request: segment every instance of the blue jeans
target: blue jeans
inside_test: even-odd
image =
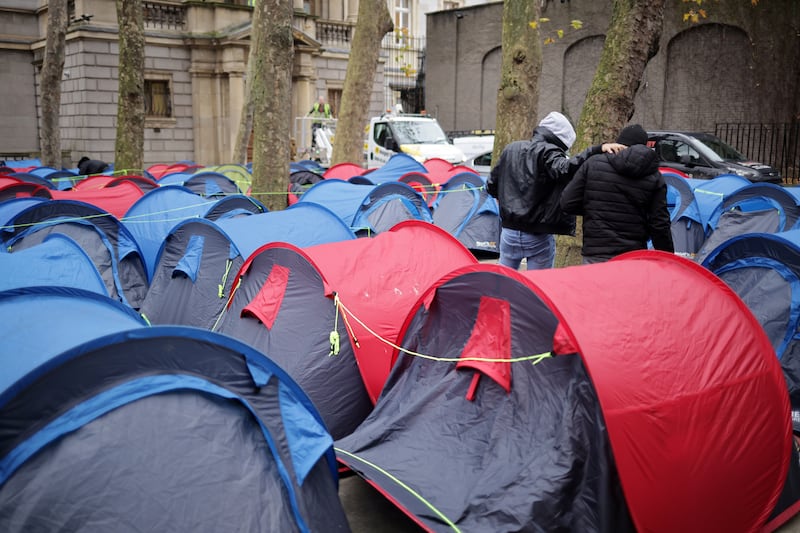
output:
[[[527,270],[553,268],[555,259],[555,237],[550,234],[532,234],[516,230],[502,228],[500,239],[500,249],[499,264],[515,269],[519,269],[523,257],[527,260]]]

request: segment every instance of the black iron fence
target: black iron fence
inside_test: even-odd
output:
[[[800,185],[800,122],[796,121],[789,123],[720,123],[716,125],[715,134],[723,140],[736,148],[743,154],[750,159],[769,164],[780,171],[784,185]]]

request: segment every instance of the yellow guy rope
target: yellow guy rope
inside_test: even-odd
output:
[[[552,357],[551,352],[513,358],[495,358],[473,357],[461,357],[449,358],[432,356],[408,350],[389,341],[378,334],[357,317],[341,302],[338,293],[334,293],[334,302],[337,308],[337,316],[340,308],[343,311],[342,316],[352,336],[352,329],[347,322],[348,315],[373,336],[389,346],[406,354],[425,359],[442,362],[478,361],[485,362],[513,363],[518,362],[531,361],[532,364],[536,364],[547,358]],[[358,343],[353,335],[357,347]]]

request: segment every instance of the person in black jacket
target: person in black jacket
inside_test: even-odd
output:
[[[85,175],[98,174],[104,172],[108,168],[108,164],[101,160],[91,159],[84,155],[79,161],[77,166],[79,175]]]
[[[561,207],[567,213],[583,216],[583,237],[582,254],[584,263],[603,262],[619,254],[633,250],[646,249],[650,239],[655,249],[674,252],[669,211],[666,198],[667,190],[664,178],[659,172],[657,154],[647,146],[647,133],[639,124],[624,127],[617,139],[619,143],[629,147],[616,154],[605,154],[592,157],[579,169],[573,181],[568,184],[561,197]]]
[[[530,140],[512,142],[504,148],[487,181],[487,192],[498,200],[502,228],[500,238],[500,264],[517,269],[525,257],[528,269],[552,268],[555,257],[555,243],[554,234],[575,234],[575,217],[566,215],[562,212],[559,201],[561,192],[583,162],[594,154],[619,151],[625,147],[616,143],[609,143],[591,147],[573,157],[568,157],[567,152],[577,137],[569,120],[562,113],[550,112],[536,127]]]

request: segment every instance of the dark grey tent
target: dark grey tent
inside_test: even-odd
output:
[[[131,532],[152,531],[211,532],[346,532],[350,530],[337,493],[337,474],[331,439],[311,402],[287,374],[255,349],[225,336],[193,328],[137,326],[135,319],[108,305],[112,300],[61,291],[57,294],[0,293],[0,314],[7,349],[0,362],[0,532],[17,533],[34,531]],[[20,360],[15,355],[33,343],[41,348],[32,357]],[[42,305],[60,310],[46,321],[37,319]],[[10,329],[27,320],[29,327]],[[55,331],[64,333],[44,342]]]
[[[247,257],[264,244],[276,241],[291,242],[301,247],[356,238],[353,232],[334,214],[320,205],[301,202],[288,209],[239,217],[220,219],[215,222],[203,219],[190,219],[175,225],[164,240],[156,262],[153,277],[140,311],[154,324],[177,324],[212,329],[224,310],[238,271]]]
[[[48,235],[55,233],[67,235],[83,248],[92,260],[103,278],[110,296],[136,309],[140,307],[148,289],[148,276],[142,253],[135,239],[129,231],[118,219],[99,208],[83,202],[67,200],[52,200],[34,204],[17,213],[7,223],[8,229],[2,233],[3,244],[11,251],[25,249],[43,242]]]
[[[501,225],[497,201],[489,195],[485,188],[485,182],[479,175],[471,172],[462,172],[452,176],[442,187],[433,204],[433,223],[451,233],[469,249],[475,253],[488,254],[496,257],[499,253],[499,246]]]

